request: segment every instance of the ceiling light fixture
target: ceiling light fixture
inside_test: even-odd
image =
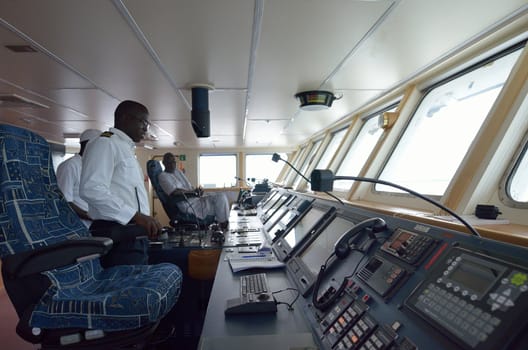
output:
[[[321,90],[311,90],[297,93],[295,97],[299,99],[300,103],[300,109],[307,111],[315,111],[327,109],[331,106],[334,100],[338,99],[332,92]]]

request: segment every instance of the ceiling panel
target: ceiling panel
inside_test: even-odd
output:
[[[373,1],[351,0],[106,0],[0,0],[0,93],[14,93],[47,105],[47,109],[0,109],[0,121],[18,124],[42,133],[51,140],[61,142],[64,133],[80,133],[84,127],[105,129],[113,123],[113,112],[120,100],[137,99],[149,108],[153,125],[150,132],[158,137],[147,141],[158,148],[173,147],[175,141],[190,148],[263,147],[292,148],[341,119],[356,112],[389,89],[411,77],[433,61],[517,11],[528,17],[527,0],[445,0],[385,0]],[[209,93],[211,138],[197,139],[191,127],[191,83],[210,83],[216,88]],[[329,90],[343,98],[335,101],[329,110],[318,112],[302,112],[294,95],[300,91],[320,88]],[[6,50],[3,45],[25,43],[33,45],[40,52],[16,54]]]
[[[363,48],[349,59],[343,69],[338,72],[333,80],[333,84],[338,88],[362,89],[385,89],[389,88],[417,72],[453,48],[463,43],[473,36],[486,29],[488,25],[498,21],[520,7],[527,4],[525,0],[510,0],[506,1],[486,0],[464,0],[428,1],[410,0],[401,2],[373,35],[364,44]]]
[[[0,27],[0,62],[0,77],[5,81],[16,86],[23,86],[29,93],[34,92],[45,95],[48,90],[66,86],[70,88],[93,88],[91,84],[44,54],[40,52],[14,52],[6,48],[5,45],[28,45],[28,43],[12,32],[4,28]]]
[[[267,120],[248,120],[246,134],[247,132],[246,144],[250,147],[267,147],[275,145],[280,139],[285,137],[281,134],[286,126],[289,120],[277,120],[269,119]]]
[[[176,82],[178,86],[183,88],[195,83],[210,83],[219,88],[232,88],[245,89],[247,85],[247,78],[254,5],[252,1],[242,0],[205,1],[185,0],[145,1],[141,0],[128,0],[124,3],[158,55],[167,71]]]
[[[156,102],[162,99],[163,105],[182,103],[179,96],[158,68],[132,30],[111,1],[101,0],[86,1],[82,0],[57,0],[41,1],[21,0],[16,2],[8,1],[0,1],[0,12],[3,18],[58,57],[69,66],[91,81],[102,90],[119,100],[130,99],[142,100],[147,106],[155,109]]]
[[[250,117],[259,119],[291,117],[298,106],[294,96],[298,91],[318,89],[341,61],[387,8],[392,1],[369,2],[340,0],[317,1],[293,0],[289,1],[273,0],[265,3],[261,39],[255,74],[254,95],[250,104]],[[324,87],[332,90],[331,86]]]

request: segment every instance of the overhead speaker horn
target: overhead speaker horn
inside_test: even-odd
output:
[[[193,129],[195,133],[198,138],[203,138],[210,137],[210,115],[208,97],[208,92],[214,88],[213,86],[206,84],[196,84],[191,86],[192,92],[192,100],[191,121]]]

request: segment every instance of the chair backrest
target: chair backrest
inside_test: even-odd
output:
[[[147,173],[152,185],[155,192],[170,220],[184,221],[186,219],[193,219],[191,218],[187,218],[186,215],[179,210],[175,202],[170,199],[170,196],[165,193],[161,187],[158,180],[159,174],[161,174],[163,170],[159,161],[151,159],[147,161]]]
[[[18,253],[32,250],[68,239],[89,236],[89,232],[77,215],[70,207],[59,188],[56,181],[49,144],[44,138],[28,130],[13,126],[0,124],[0,244],[0,258]]]
[[[176,204],[180,201],[184,201],[186,197],[176,198],[172,197],[166,194],[161,187],[158,180],[159,174],[163,171],[160,162],[152,159],[147,161],[146,165],[147,169],[147,173],[154,189],[154,190],[170,220],[173,225],[176,223],[187,224],[210,225],[214,220],[214,216],[209,215],[202,219],[198,219],[195,215],[180,210]]]
[[[158,198],[159,198],[162,203],[168,202],[168,196],[162,189],[159,183],[158,176],[163,171],[160,162],[152,159],[147,161],[147,173]]]

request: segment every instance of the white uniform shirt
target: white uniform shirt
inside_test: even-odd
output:
[[[83,164],[80,185],[80,195],[89,205],[88,213],[95,220],[106,220],[115,221],[122,224],[127,224],[137,212],[150,216],[150,209],[147,192],[144,183],[144,175],[135,155],[135,145],[132,139],[119,129],[110,128],[112,135],[104,133],[89,143],[82,158]]]
[[[71,202],[84,211],[88,211],[88,205],[79,195],[79,186],[82,167],[82,160],[80,154],[75,154],[75,155],[59,164],[56,173],[57,183],[64,196],[68,202]],[[90,226],[91,222],[90,220],[81,219],[84,224],[88,227]]]
[[[175,171],[171,173],[165,171],[159,174],[158,180],[164,192],[170,195],[173,191],[177,189],[189,191],[193,189],[192,185],[185,175],[178,169],[175,169]]]

